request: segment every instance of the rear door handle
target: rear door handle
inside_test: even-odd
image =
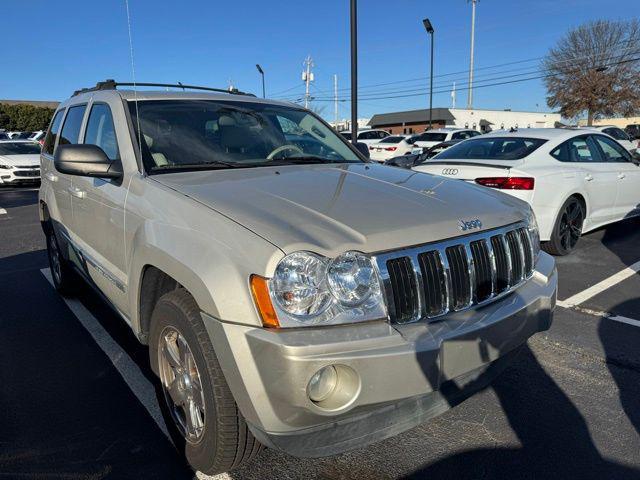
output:
[[[618,176],[618,178],[622,180],[622,179],[626,178],[626,174],[622,173],[619,173]]]
[[[71,195],[75,197],[80,199],[85,198],[86,192],[82,190],[77,187],[69,187],[68,190]]]
[[[590,174],[588,174],[585,176],[585,180],[588,181],[593,181],[594,177]]]
[[[52,173],[48,172],[45,176],[49,181],[53,182],[57,182],[58,180],[58,176]]]

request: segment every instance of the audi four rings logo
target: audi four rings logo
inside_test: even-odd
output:
[[[459,172],[459,170],[455,168],[446,168],[442,170],[442,174],[445,175],[457,175]]]
[[[482,228],[482,222],[478,219],[474,219],[469,221],[461,220],[459,222],[459,229],[462,231],[466,231],[471,230],[478,229]]]

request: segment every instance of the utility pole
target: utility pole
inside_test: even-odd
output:
[[[452,108],[455,109],[456,107],[456,85],[454,80],[453,84],[453,88],[451,93],[452,103]]]
[[[469,77],[468,94],[467,109],[472,109],[473,101],[473,79],[474,57],[474,49],[475,27],[475,20],[476,4],[478,0],[469,0],[472,4],[472,14],[471,35],[470,58]]]
[[[312,73],[311,69],[314,65],[310,54],[305,60],[303,64],[305,65],[305,70],[303,71],[302,78],[306,85],[305,102],[305,108],[309,109],[310,93],[310,84],[314,79],[313,73]]]
[[[338,78],[337,74],[334,74],[334,103],[335,123],[335,127],[337,130],[338,126],[339,117],[338,106]]]
[[[350,0],[350,32],[351,54],[351,140],[353,145],[357,144],[358,124],[357,119],[358,115],[357,106],[358,71],[357,56],[357,0]]]

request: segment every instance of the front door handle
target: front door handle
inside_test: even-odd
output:
[[[624,173],[619,173],[618,176],[618,178],[622,180],[622,179],[626,178],[626,174]]]
[[[588,174],[585,176],[585,180],[588,181],[593,181],[594,177],[590,174]]]
[[[69,187],[68,190],[71,195],[77,198],[81,199],[85,198],[86,192],[77,187]]]
[[[52,173],[48,172],[45,176],[49,181],[53,182],[57,182],[58,180],[58,176]]]

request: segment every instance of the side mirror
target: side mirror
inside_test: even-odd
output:
[[[355,143],[355,148],[364,156],[368,159],[370,158],[370,154],[369,149],[367,144],[360,142]]]
[[[102,149],[96,145],[86,144],[65,144],[57,147],[54,157],[54,164],[56,169],[61,173],[78,176],[83,176],[114,179],[118,179],[122,177],[123,173],[120,162],[110,160]]]

